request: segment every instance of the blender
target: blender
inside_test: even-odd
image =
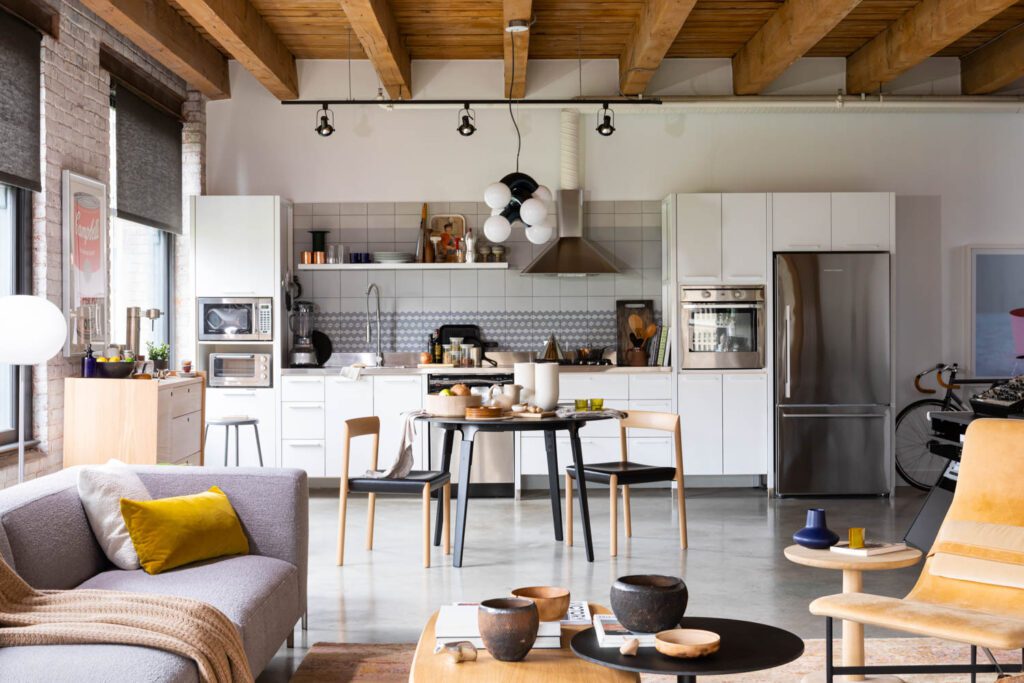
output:
[[[314,367],[318,366],[316,353],[311,339],[312,327],[312,318],[314,311],[314,303],[307,301],[298,301],[293,304],[293,309],[289,316],[289,327],[294,336],[290,357],[290,367]]]

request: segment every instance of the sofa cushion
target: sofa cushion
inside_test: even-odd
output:
[[[73,681],[77,683],[199,683],[198,669],[191,660],[168,652],[142,647],[119,645],[91,644],[87,645],[27,646],[0,648],[0,679],[6,683],[51,683],[57,681]]]
[[[156,575],[150,575],[141,570],[130,571],[114,570],[103,572],[81,584],[78,588],[113,590],[193,598],[214,605],[239,627],[249,664],[253,671],[262,671],[298,620],[298,571],[294,565],[274,558],[250,555],[222,559],[172,570]]]

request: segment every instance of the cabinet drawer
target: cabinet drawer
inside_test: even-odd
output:
[[[619,420],[615,419],[606,419],[587,422],[580,430],[580,434],[581,438],[587,438],[602,437],[618,439],[620,432]],[[628,411],[629,401],[611,399],[613,400],[605,400],[604,405],[606,408],[624,411]]]
[[[282,403],[282,439],[323,439],[325,426],[324,419],[324,403],[300,403]]]
[[[629,400],[640,399],[671,399],[672,393],[672,376],[669,372],[662,374],[632,374],[628,376],[629,386]]]
[[[591,373],[574,373],[561,373],[559,377],[560,401],[565,402],[580,398],[629,399],[629,375],[603,373],[599,372]]]
[[[663,467],[675,467],[674,457],[673,438],[628,438],[627,443],[629,461],[647,465]]]
[[[202,387],[198,382],[184,386],[177,386],[165,389],[166,395],[160,397],[169,401],[171,410],[170,414],[173,419],[194,412],[200,411],[202,406]]]
[[[285,402],[312,402],[324,400],[324,378],[317,376],[284,376],[281,380],[281,400]]]
[[[284,440],[282,444],[282,466],[306,470],[308,476],[325,477],[325,455],[324,442],[320,440]]]
[[[628,402],[630,412],[635,411],[640,411],[666,413],[676,414],[672,406],[672,399],[644,400],[631,400]],[[630,429],[628,432],[628,438],[639,437],[656,437],[665,438],[671,434],[663,431],[644,429]]]
[[[197,411],[189,414],[174,418],[171,422],[170,449],[167,462],[175,463],[200,450],[200,437],[202,425],[201,413]]]
[[[525,475],[532,474],[547,474],[547,459],[544,439],[533,436],[528,437],[524,436],[520,443],[521,473]],[[601,438],[581,437],[580,441],[584,463],[616,461],[620,459],[620,443],[618,438]],[[563,476],[565,468],[572,464],[572,453],[569,437],[557,437],[556,442],[559,476]]]

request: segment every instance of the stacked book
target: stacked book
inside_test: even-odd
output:
[[[483,649],[484,645],[480,636],[478,624],[478,603],[457,603],[441,607],[435,626],[435,637],[437,646],[455,642],[468,641],[478,648]],[[586,602],[571,602],[565,619],[561,621],[540,622],[536,640],[533,649],[559,649],[561,645],[561,625],[590,624],[591,615]]]
[[[892,553],[908,549],[906,544],[902,542],[885,543],[879,542],[865,542],[861,548],[850,548],[849,543],[844,541],[832,546],[830,551],[840,554],[862,557],[867,557]]]
[[[598,646],[604,648],[620,647],[630,640],[637,639],[640,647],[655,647],[655,633],[635,633],[621,625],[614,615],[594,615],[593,620]]]

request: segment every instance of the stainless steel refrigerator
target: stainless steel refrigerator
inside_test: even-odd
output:
[[[876,253],[788,253],[775,255],[775,488],[777,495],[879,495],[891,492],[891,428],[890,254]]]

